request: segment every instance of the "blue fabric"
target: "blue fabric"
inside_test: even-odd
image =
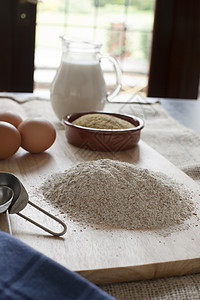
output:
[[[114,298],[110,296],[94,285],[76,273],[69,270],[23,243],[17,239],[6,233],[0,231],[0,299],[3,300],[60,300],[84,300],[88,299],[95,300],[113,300]]]

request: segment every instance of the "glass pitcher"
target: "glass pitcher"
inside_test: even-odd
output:
[[[102,55],[100,52],[101,44],[97,44],[92,42],[82,42],[69,40],[65,36],[61,36],[63,48],[61,62],[51,86],[50,93],[51,102],[54,112],[61,121],[66,114],[82,111],[87,111],[102,110],[105,103],[119,93],[121,86],[121,71],[118,63],[115,58],[109,55]],[[108,94],[101,66],[101,60],[105,58],[112,62],[116,75],[116,84],[114,89]]]

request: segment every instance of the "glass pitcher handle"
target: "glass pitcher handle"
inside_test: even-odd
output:
[[[107,100],[108,102],[114,97],[118,94],[121,88],[121,84],[122,72],[120,66],[118,62],[113,56],[107,55],[101,55],[100,60],[105,59],[109,60],[113,65],[114,66],[114,70],[116,75],[116,82],[115,87],[111,92],[107,92]]]

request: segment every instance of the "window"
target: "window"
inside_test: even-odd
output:
[[[60,61],[61,55],[61,42],[58,37],[63,35],[84,40],[94,40],[103,44],[101,53],[108,53],[116,57],[120,63],[123,71],[123,90],[131,88],[133,92],[139,90],[145,93],[148,79],[149,60],[151,44],[154,13],[154,0],[146,0],[142,1],[136,0],[82,0],[81,2],[77,0],[49,0],[38,4],[37,11],[36,39],[35,60],[35,91],[39,90],[48,91]],[[112,83],[114,81],[111,67],[107,65],[106,76],[106,82]]]
[[[179,98],[198,98],[199,94],[200,64],[200,0],[174,0],[86,0],[38,0],[37,9],[36,44],[35,40],[36,0],[0,0],[0,7],[1,23],[0,30],[3,43],[0,49],[0,91],[33,92],[33,74],[34,76],[34,91],[48,92],[61,58],[61,43],[58,36],[65,35],[99,41],[103,44],[102,53],[107,52],[117,57],[121,64],[123,71],[123,90],[129,90],[133,93],[142,92],[152,97]],[[113,72],[107,64],[106,81],[113,83]],[[154,1],[156,10],[154,14]]]

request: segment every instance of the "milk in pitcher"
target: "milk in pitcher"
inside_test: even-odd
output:
[[[121,72],[117,61],[111,55],[103,55],[99,52],[102,45],[94,42],[75,40],[71,40],[64,36],[61,37],[62,43],[62,57],[61,62],[51,86],[51,101],[52,107],[58,118],[62,120],[65,115],[82,111],[93,111],[102,110],[106,101],[110,101],[110,99],[117,95],[121,87]],[[106,85],[101,67],[101,61],[105,58],[113,64],[116,76],[116,85],[112,91],[108,93],[106,87]]]
[[[62,60],[61,64],[53,81],[51,88],[51,103],[54,110],[56,114],[60,120],[67,114],[82,111],[102,110],[104,106],[106,99],[106,87],[100,64],[98,60],[66,60]]]

